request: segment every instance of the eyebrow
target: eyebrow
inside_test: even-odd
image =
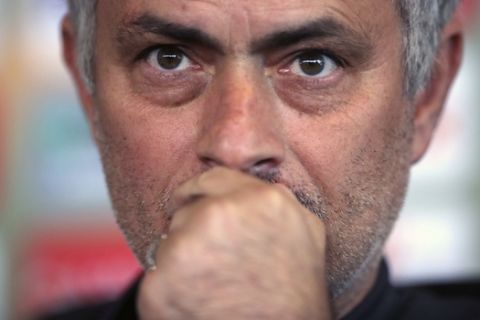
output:
[[[308,21],[300,25],[291,27],[271,33],[259,39],[251,41],[250,48],[251,53],[265,52],[294,45],[301,42],[314,39],[324,39],[328,41],[339,49],[349,53],[354,58],[360,60],[364,60],[371,55],[374,46],[368,36],[349,27],[337,20],[331,17],[322,17],[311,21]],[[151,34],[162,37],[167,37],[181,42],[199,46],[213,50],[223,54],[226,51],[220,40],[210,35],[204,31],[195,27],[173,22],[158,16],[147,13],[126,21],[119,28],[117,40],[121,47],[125,47],[127,43],[132,42],[132,36],[145,36],[145,34]]]
[[[117,37],[117,42],[121,45],[128,43],[130,38],[135,35],[153,34],[153,35],[171,38],[182,42],[209,48],[222,53],[224,52],[220,41],[212,37],[202,30],[169,21],[160,17],[149,14],[144,14],[136,18],[123,24],[119,29]]]
[[[324,17],[311,21],[309,21],[301,25],[275,32],[253,42],[252,47],[252,52],[270,51],[275,49],[289,46],[294,44],[313,39],[326,39],[338,45],[360,52],[370,52],[373,48],[372,41],[365,35],[330,17]]]

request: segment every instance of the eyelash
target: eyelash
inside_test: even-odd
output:
[[[330,50],[321,48],[317,48],[311,47],[313,48],[307,48],[296,51],[288,56],[290,57],[288,58],[287,59],[288,63],[287,61],[286,65],[290,65],[298,59],[303,55],[308,53],[312,53],[314,52],[327,57],[337,64],[339,68],[345,68],[350,66],[348,62],[339,55],[336,53]]]
[[[324,56],[332,60],[336,64],[338,68],[344,69],[350,66],[347,60],[343,59],[342,57],[335,53],[331,50],[322,48],[309,47],[311,48],[303,48],[292,53],[287,57],[287,63],[283,64],[283,67],[280,68],[280,74],[282,69],[286,70],[286,69],[291,67],[302,55],[309,53],[316,53],[320,55]],[[140,61],[148,62],[149,56],[157,50],[167,47],[173,48],[181,52],[181,54],[195,64],[198,64],[195,59],[192,59],[188,53],[187,54],[185,48],[180,45],[170,44],[163,44],[151,46],[141,51],[137,56],[135,60]],[[321,79],[316,79],[313,77],[305,81],[316,82],[321,81]]]
[[[285,63],[282,63],[277,71],[281,77],[290,81],[291,85],[296,86],[299,88],[307,88],[318,89],[327,87],[335,79],[342,74],[340,72],[349,66],[348,62],[340,56],[327,49],[321,48],[309,47],[307,48],[303,48],[292,53],[284,59]],[[303,70],[301,70],[303,74],[298,74],[298,69],[300,67],[300,59],[305,58],[304,56],[309,54],[320,55],[325,58],[329,59],[335,64],[335,68],[331,73],[324,76],[320,75],[324,70],[321,70],[319,74],[309,75]]]
[[[150,54],[151,54],[157,50],[164,48],[172,48],[177,50],[181,52],[182,55],[191,61],[195,63],[197,63],[196,59],[191,58],[191,56],[183,46],[174,44],[161,44],[157,45],[154,45],[146,48],[141,51],[135,58],[135,62],[140,61],[147,61]]]

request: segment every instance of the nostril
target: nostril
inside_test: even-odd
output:
[[[222,163],[212,158],[208,157],[202,157],[201,156],[200,161],[205,164],[207,168],[211,168],[224,165]]]
[[[277,183],[279,180],[279,166],[281,162],[279,159],[273,158],[265,158],[252,163],[248,163],[244,166],[233,166],[210,157],[201,157],[200,159],[205,166],[209,169],[220,166],[226,167],[227,168],[239,170],[245,173],[253,176],[266,182],[273,183]]]
[[[279,178],[279,170],[278,168],[280,161],[274,158],[270,158],[264,159],[258,161],[248,168],[243,171],[262,180],[270,183],[274,183],[278,182]]]
[[[267,159],[263,159],[253,164],[252,168],[256,169],[257,170],[270,170],[278,166],[279,163],[278,162],[275,158],[269,158]]]

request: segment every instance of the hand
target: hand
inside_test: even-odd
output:
[[[179,319],[331,319],[325,272],[325,235],[323,223],[299,203],[291,192],[285,186],[269,184],[248,175],[222,168],[215,168],[187,182],[178,189],[175,195],[179,208],[174,215],[167,240],[160,241],[156,257],[156,269],[147,272],[141,284],[138,302],[138,310],[142,320]]]

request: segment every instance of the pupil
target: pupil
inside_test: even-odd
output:
[[[303,72],[308,75],[312,76],[317,75],[323,71],[325,66],[325,62],[322,54],[318,53],[308,53],[300,56],[299,60],[300,62],[300,67]]]
[[[157,56],[158,64],[163,68],[167,70],[171,70],[177,68],[181,63],[183,58],[183,54],[181,51],[174,49],[170,48],[168,49],[160,49]]]

